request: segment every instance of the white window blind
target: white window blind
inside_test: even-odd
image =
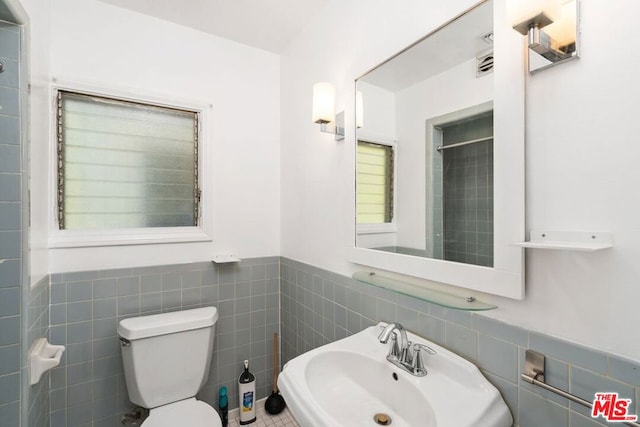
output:
[[[197,226],[199,203],[198,174],[198,114],[194,112],[64,91],[59,91],[57,103],[58,171],[58,221],[60,229],[109,229],[141,227],[164,227]]]
[[[393,150],[391,146],[361,141],[358,141],[357,156],[357,224],[368,224],[391,223],[393,216]]]

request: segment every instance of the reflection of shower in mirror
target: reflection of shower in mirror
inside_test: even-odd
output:
[[[434,137],[441,141],[432,157],[432,196],[428,202],[432,210],[432,233],[427,233],[427,239],[433,235],[431,246],[433,258],[491,267],[493,266],[493,110],[477,114],[433,127]]]

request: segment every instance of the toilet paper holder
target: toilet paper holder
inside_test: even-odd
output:
[[[33,385],[38,383],[43,373],[59,365],[62,356],[65,350],[64,345],[53,345],[48,342],[46,338],[37,339],[29,352],[29,384]]]

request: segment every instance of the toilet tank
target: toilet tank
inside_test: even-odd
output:
[[[195,309],[124,319],[118,325],[126,383],[130,401],[145,408],[153,408],[195,396],[205,383],[209,374],[215,331],[215,324],[218,318],[217,310],[214,306]]]

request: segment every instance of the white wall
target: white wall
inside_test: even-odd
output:
[[[363,110],[366,111],[366,120],[358,131],[359,138],[364,138],[379,139],[387,141],[396,139],[396,112],[395,93],[391,91],[360,80],[357,86],[357,90],[363,93]]]
[[[57,0],[51,4],[49,49],[50,65],[43,64],[37,70],[43,84],[55,79],[88,84],[101,87],[129,88],[133,91],[158,93],[170,98],[203,101],[213,105],[212,141],[213,165],[213,224],[214,242],[48,250],[48,272],[60,272],[210,260],[215,252],[231,252],[240,257],[271,256],[279,253],[280,185],[279,181],[280,155],[279,57],[271,53],[92,0]],[[52,210],[41,201],[51,193],[47,168],[51,166],[50,149],[53,139],[44,129],[47,123],[40,123],[44,112],[38,108],[39,117],[34,121],[33,159],[33,184],[39,210],[34,215],[38,224],[48,224]],[[44,19],[34,23],[34,43],[45,44]],[[34,3],[32,10],[41,13],[40,8],[47,5],[46,0],[28,0]]]
[[[29,39],[27,47],[23,50],[29,56],[29,77],[30,91],[29,102],[30,174],[29,178],[30,202],[29,255],[30,281],[32,285],[38,283],[49,271],[47,240],[48,231],[46,217],[48,197],[47,186],[47,178],[48,158],[43,153],[48,136],[48,124],[47,120],[49,107],[47,84],[49,79],[50,57],[50,2],[46,0],[22,0],[22,4],[29,17],[28,29]]]
[[[637,55],[628,54],[628,40],[634,40],[634,18],[640,10],[640,4],[631,0],[582,2],[583,58],[527,78],[527,228],[613,231],[616,248],[592,254],[528,250],[526,262],[526,300],[516,301],[486,295],[482,297],[501,306],[488,315],[534,330],[640,360],[640,341],[634,338],[638,328],[637,303],[640,299],[640,234],[638,186],[640,180],[637,109],[635,103],[640,91],[636,83]],[[356,0],[347,3],[333,0],[289,47],[281,62],[282,148],[282,255],[347,275],[359,268],[346,261],[345,249],[353,245],[354,144],[353,129],[348,127],[346,142],[336,143],[311,123],[311,88],[315,81],[332,81],[339,86],[339,107],[346,107],[346,123],[353,123],[352,80],[473,3],[461,0],[446,2],[409,1],[391,4],[382,1]]]
[[[639,65],[638,55],[629,55],[625,43],[632,38],[632,17],[640,13],[640,3],[630,0],[612,2],[602,1],[581,1],[583,51],[581,59],[529,77],[527,89],[527,225],[529,229],[582,230],[600,230],[614,232],[615,247],[608,251],[589,254],[535,251],[527,252],[527,299],[520,304],[503,304],[505,317],[584,343],[640,360],[640,340],[630,338],[638,328],[638,301],[640,297],[640,234],[638,186],[640,179],[638,134],[640,129],[637,118],[637,99],[640,94],[634,69]]]

